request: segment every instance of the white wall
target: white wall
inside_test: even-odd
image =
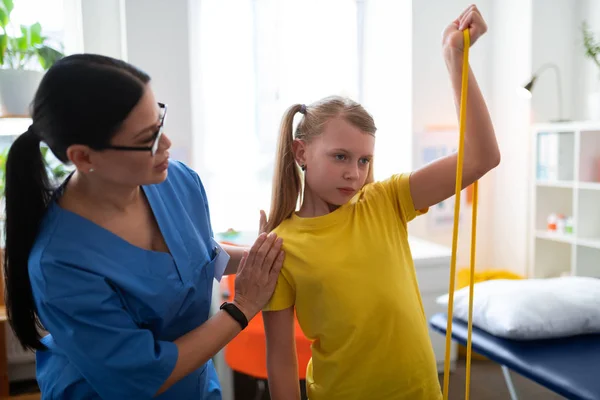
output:
[[[190,3],[185,0],[172,1],[152,0],[126,0],[126,23],[127,57],[129,62],[145,70],[152,78],[152,85],[158,100],[168,104],[168,116],[166,131],[173,143],[171,153],[172,157],[190,163],[192,159],[191,154],[193,143],[192,117],[191,70],[189,41],[190,21],[189,23]]]
[[[79,3],[81,11],[81,26],[83,33],[83,50],[88,53],[96,53],[127,60],[127,54],[125,30],[125,8],[124,10],[125,0],[86,0]],[[71,9],[76,8],[72,4]]]
[[[168,104],[167,133],[172,141],[171,157],[191,164],[194,139],[193,128],[191,76],[190,25],[190,9],[194,7],[195,0],[182,0],[167,2],[159,0],[86,0],[80,2],[83,37],[82,51],[102,54],[126,60],[150,74],[153,88],[158,100]],[[70,45],[76,49],[76,42]]]
[[[429,0],[425,1],[413,1],[413,53],[412,57],[413,73],[413,131],[418,132],[432,125],[458,125],[453,99],[453,95],[446,67],[442,55],[442,34],[447,25],[459,16],[462,11],[473,2],[465,0]],[[482,89],[484,96],[489,97],[489,89],[491,76],[487,64],[491,50],[490,38],[494,28],[490,27],[490,31],[476,43],[470,55],[470,62]],[[493,0],[483,0],[476,3],[485,19],[489,20]]]
[[[471,2],[464,0],[427,0],[429,1],[413,1],[413,131],[415,135],[415,143],[418,143],[418,137],[423,131],[440,126],[448,126],[458,131],[458,121],[452,88],[442,54],[441,40],[443,31]],[[488,24],[489,31],[474,45],[470,54],[470,63],[486,101],[490,104],[493,100],[491,95],[492,85],[492,72],[490,60],[493,38],[497,33],[492,18],[493,0],[477,1],[478,8]],[[486,195],[493,187],[490,178],[486,177],[479,184],[480,195],[478,212],[477,257],[477,265],[488,266],[492,263],[488,256],[489,240],[492,233],[488,224],[492,206]],[[415,219],[410,225],[410,234],[419,237],[448,246],[452,245],[452,226],[445,229],[430,229],[429,215]],[[462,218],[459,232],[457,270],[469,264],[471,217],[471,207],[461,207]],[[414,160],[419,156],[416,152]]]
[[[493,51],[490,61],[493,72],[493,99],[491,111],[502,156],[502,161],[498,168],[492,173],[493,183],[490,200],[493,205],[491,216],[490,262],[497,268],[506,268],[525,275],[526,268],[528,235],[527,231],[528,179],[530,147],[529,132],[529,103],[517,96],[516,88],[528,80],[531,73],[532,46],[531,35],[532,0],[506,0],[501,3],[495,1],[493,12],[493,26],[498,33],[491,44]]]
[[[585,19],[598,38],[600,34],[600,1],[594,0],[534,0],[532,15],[532,73],[536,72],[541,65],[548,62],[556,64],[560,70],[562,80],[564,117],[573,120],[588,120],[587,97],[589,93],[600,90],[600,69],[584,56],[583,38],[581,31],[581,23]],[[553,70],[547,70],[540,75],[536,83],[531,101],[532,113],[532,122],[548,122],[558,117],[556,77]]]
[[[582,56],[581,37],[579,30],[579,16],[582,2],[570,0],[534,0],[532,6],[532,73],[536,73],[543,64],[550,63],[555,64],[559,70],[562,88],[563,118],[570,119],[579,119],[583,117],[580,112],[582,108],[574,101],[578,98],[574,82],[576,78],[581,75],[577,67]],[[554,69],[547,69],[541,73],[536,81],[531,102],[533,122],[547,122],[560,118],[556,75]]]

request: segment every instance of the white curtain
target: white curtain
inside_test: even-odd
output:
[[[259,209],[269,210],[271,183],[279,124],[286,108],[296,103],[308,104],[322,97],[334,94],[345,95],[361,102],[374,117],[378,128],[376,147],[375,176],[380,179],[410,168],[412,150],[411,89],[411,2],[407,0],[201,0],[197,15],[191,19],[198,24],[199,48],[192,53],[198,57],[199,91],[201,121],[195,133],[202,149],[193,161],[202,172],[211,207],[211,215],[215,232],[231,228],[239,230],[257,229]]]

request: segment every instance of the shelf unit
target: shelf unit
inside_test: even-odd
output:
[[[600,121],[596,122],[585,121],[581,122],[555,123],[534,125],[532,132],[532,150],[534,148],[530,197],[529,246],[529,276],[539,278],[569,275],[600,277]],[[551,213],[562,214],[573,219],[573,233],[554,232],[547,229],[547,218]]]

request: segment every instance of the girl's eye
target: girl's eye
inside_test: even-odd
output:
[[[346,159],[346,156],[342,154],[336,154],[335,156],[336,160],[342,161]]]
[[[369,164],[370,160],[367,158],[364,158],[360,159],[360,162],[364,165],[365,165]]]

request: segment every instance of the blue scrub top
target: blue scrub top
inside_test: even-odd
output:
[[[36,352],[37,376],[43,399],[150,399],[170,375],[176,363],[179,351],[173,341],[206,321],[209,316],[216,255],[205,191],[197,174],[180,162],[172,161],[169,166],[167,179],[161,183],[143,188],[171,254],[151,251],[135,246],[89,220],[62,208],[54,200],[49,206],[29,259],[29,270],[35,303],[42,324],[50,334],[42,340],[49,350]],[[221,392],[214,366],[209,362],[161,394],[157,399],[221,399]]]

